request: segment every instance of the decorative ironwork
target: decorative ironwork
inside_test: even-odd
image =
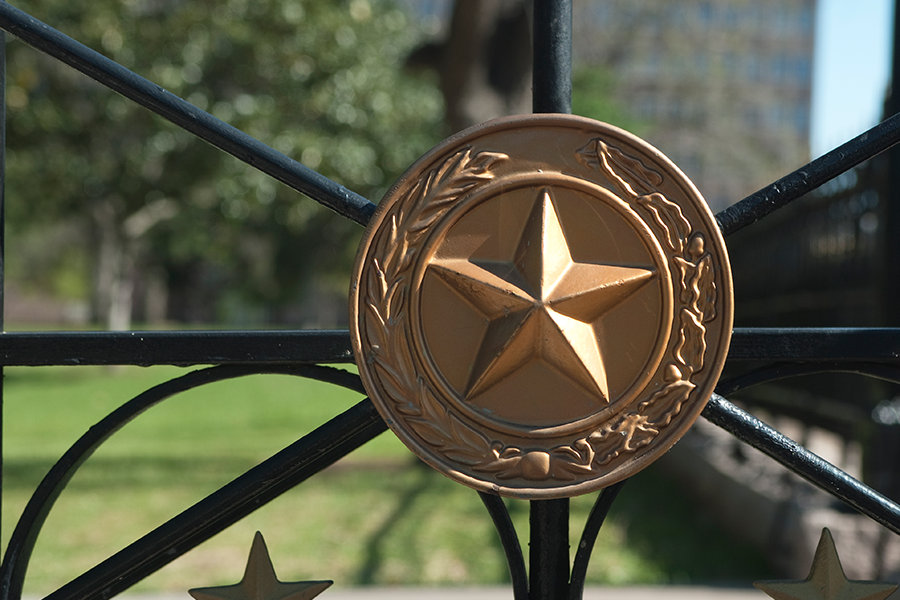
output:
[[[283,372],[324,378],[360,389],[358,379],[298,363],[349,361],[349,336],[346,332],[120,333],[0,334],[0,365],[97,364],[230,364],[196,372],[142,394],[90,430],[56,465],[30,501],[8,546],[0,573],[0,600],[19,599],[30,552],[52,504],[84,457],[125,421],[171,394],[205,382],[257,372]],[[64,600],[109,597],[122,591],[268,501],[306,479],[386,429],[372,402],[363,402],[48,596]],[[367,223],[376,209],[372,203],[242,133],[11,6],[0,1],[0,28],[58,59],[358,223]],[[723,394],[769,379],[824,370],[847,370],[898,382],[900,331],[879,329],[743,330],[735,329],[728,361],[762,360],[766,367],[719,383]],[[679,283],[671,301],[691,315],[672,322],[705,324],[711,317],[709,275],[727,264],[710,249],[713,234],[687,214],[687,229],[674,209],[639,185],[653,176],[592,139],[565,151],[580,152],[582,165],[612,177],[609,193],[618,193],[626,202],[636,200],[656,238],[673,252],[668,270]],[[566,500],[533,500],[529,576],[508,513],[498,497],[481,493],[500,534],[510,565],[516,599],[580,598],[594,536],[623,481],[606,488],[599,496],[569,576]],[[701,414],[896,533],[900,533],[900,507],[718,396],[714,395]],[[724,236],[736,232],[900,141],[900,116],[894,117],[715,216]],[[565,0],[535,0],[535,111],[569,113],[571,37],[571,4]],[[681,351],[667,346],[665,354],[681,373],[672,380],[684,381],[686,367],[712,369],[705,353],[685,351],[701,338],[712,348],[709,334],[685,333]],[[499,155],[480,156],[476,153],[457,157],[474,170],[502,160]],[[707,252],[712,253],[712,271],[703,260]],[[651,259],[655,274],[665,272]]]

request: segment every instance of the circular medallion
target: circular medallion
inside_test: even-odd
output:
[[[705,406],[724,364],[732,325],[732,284],[724,243],[710,211],[690,181],[653,147],[623,131],[592,120],[565,115],[531,115],[494,120],[453,136],[422,157],[385,195],[367,229],[355,265],[350,304],[352,341],[363,384],[390,427],[417,455],[443,473],[473,488],[512,497],[555,498],[589,492],[626,478],[665,452],[684,434]]]

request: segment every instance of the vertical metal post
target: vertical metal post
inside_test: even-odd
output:
[[[884,232],[884,271],[882,278],[884,301],[884,326],[892,327],[900,325],[900,278],[898,274],[900,267],[900,244],[897,238],[900,233],[900,189],[897,185],[900,180],[900,174],[896,170],[900,163],[900,148],[895,146],[886,152],[888,164],[886,180],[883,184],[883,192],[886,196],[886,203]],[[891,87],[885,107],[885,118],[900,112],[900,82],[897,78],[900,74],[900,7],[900,0],[895,0]]]
[[[535,0],[533,9],[534,31],[533,56],[533,113],[571,113],[572,31],[572,0]]]
[[[533,63],[533,113],[571,113],[572,5],[571,0],[534,0],[533,17],[534,24]],[[565,600],[568,595],[569,567],[569,499],[531,501],[530,515],[529,600]]]
[[[565,498],[556,500],[536,500],[531,502],[530,521],[529,582],[529,600],[566,600],[568,596],[569,570],[569,500]]]
[[[5,331],[4,316],[5,309],[4,300],[5,278],[5,181],[6,119],[6,33],[0,30],[0,331]],[[4,421],[3,384],[4,376],[3,367],[0,365],[0,513],[2,513],[2,504],[3,490],[2,485],[3,463],[3,441]]]
[[[883,264],[880,276],[883,296],[883,327],[900,327],[900,147],[895,146],[886,152],[887,167],[884,180],[881,184],[885,202],[882,242],[883,246]],[[900,427],[878,426],[879,441],[870,446],[871,456],[868,460],[873,487],[893,498],[900,494],[900,476],[897,472],[898,458],[888,450],[900,446]],[[885,107],[885,118],[900,113],[900,0],[895,0],[891,87]],[[888,393],[897,394],[897,386],[890,386]]]
[[[886,167],[882,181],[878,182],[884,205],[881,239],[882,247],[881,271],[879,275],[882,300],[882,321],[880,325],[886,327],[900,327],[900,146],[894,146],[885,152]],[[893,499],[900,497],[900,475],[897,471],[900,464],[896,453],[900,443],[900,427],[875,423],[873,437],[866,448],[865,463],[868,481],[873,488]],[[900,113],[900,0],[894,0],[894,11],[891,74],[888,97],[884,107],[884,119]],[[887,385],[885,392],[890,395],[897,394],[897,385]]]

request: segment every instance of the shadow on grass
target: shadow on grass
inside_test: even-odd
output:
[[[384,553],[382,547],[385,541],[400,521],[407,518],[413,506],[432,485],[434,472],[417,461],[411,464],[411,469],[416,476],[406,483],[405,489],[397,491],[397,503],[389,515],[366,541],[365,546],[364,560],[353,583],[355,585],[372,585],[378,581],[377,576],[381,568]]]
[[[479,553],[478,563],[496,565],[477,574],[475,582],[499,583],[509,580],[502,548],[476,493],[451,481],[419,462],[345,465],[330,469],[299,486],[298,491],[341,493],[354,500],[345,508],[380,520],[359,530],[360,558],[349,575],[355,585],[391,584],[388,562],[402,560],[414,577],[422,577],[427,554],[442,548],[465,564],[467,569],[475,569],[470,553]],[[749,582],[766,577],[772,571],[759,551],[739,542],[712,521],[706,508],[692,501],[660,467],[655,465],[631,478],[612,508],[606,528],[613,527],[623,531],[622,539],[610,543],[641,555],[640,570],[620,577],[598,572],[589,578],[589,583],[655,583],[680,584]],[[254,460],[229,457],[111,457],[92,457],[69,483],[67,493],[103,494],[128,489],[167,491],[219,487],[254,466]],[[11,459],[4,466],[4,491],[30,495],[52,465],[51,461]],[[519,527],[527,526],[528,502],[512,500],[506,504]],[[573,523],[586,518],[592,499],[573,499]],[[373,511],[373,501],[390,502],[390,509],[383,512]],[[440,514],[450,525],[435,525],[429,515]],[[400,544],[408,552],[400,559],[392,555]],[[602,552],[596,551],[595,560],[602,563]],[[311,515],[300,515],[298,519],[316,519]],[[322,523],[325,528],[335,528],[335,523]]]
[[[453,482],[418,460],[411,460],[401,473],[395,471],[391,481],[396,483],[391,495],[394,503],[390,511],[363,542],[363,557],[353,579],[353,585],[366,586],[392,583],[392,565],[396,566],[396,545],[401,538],[408,552],[407,565],[418,572],[417,577],[427,579],[429,558],[421,552],[439,552],[462,553],[450,560],[460,560],[470,568],[477,568],[471,563],[473,551],[480,554],[478,580],[483,583],[502,584],[509,582],[509,575],[501,542],[495,533],[488,514],[475,491]],[[438,512],[449,514],[453,533],[443,531],[434,516]],[[468,538],[468,543],[460,545],[459,534]]]
[[[692,500],[658,463],[634,476],[624,487],[610,513],[610,518],[625,528],[627,544],[655,563],[667,576],[669,584],[689,584],[705,583],[749,585],[753,580],[766,578],[772,571],[767,559],[758,549],[737,539],[713,520],[709,508]]]
[[[114,458],[92,457],[79,470],[67,486],[69,490],[89,491],[134,488],[183,486],[188,482],[195,484],[226,482],[253,467],[256,463],[250,459],[206,457],[118,457]],[[35,489],[53,465],[53,461],[42,459],[7,459],[3,466],[3,489],[8,492],[28,492]]]

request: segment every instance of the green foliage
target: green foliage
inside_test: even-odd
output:
[[[124,251],[136,251],[139,269],[164,269],[171,287],[237,287],[245,299],[278,303],[294,298],[304,282],[319,273],[349,268],[361,229],[246,165],[205,144],[122,97],[36,51],[16,42],[9,44],[8,100],[9,122],[9,220],[13,233],[62,220],[83,224],[87,246],[96,248],[105,235],[116,234]],[[403,60],[419,36],[403,14],[382,2],[289,0],[22,0],[17,6],[181,97],[366,197],[377,200],[399,173],[440,138],[441,99],[433,84],[402,73]]]
[[[611,124],[639,135],[645,126],[629,114],[628,110],[617,101],[614,94],[616,87],[615,74],[597,65],[577,68],[573,72],[573,85],[572,108],[573,114],[584,116]]]

